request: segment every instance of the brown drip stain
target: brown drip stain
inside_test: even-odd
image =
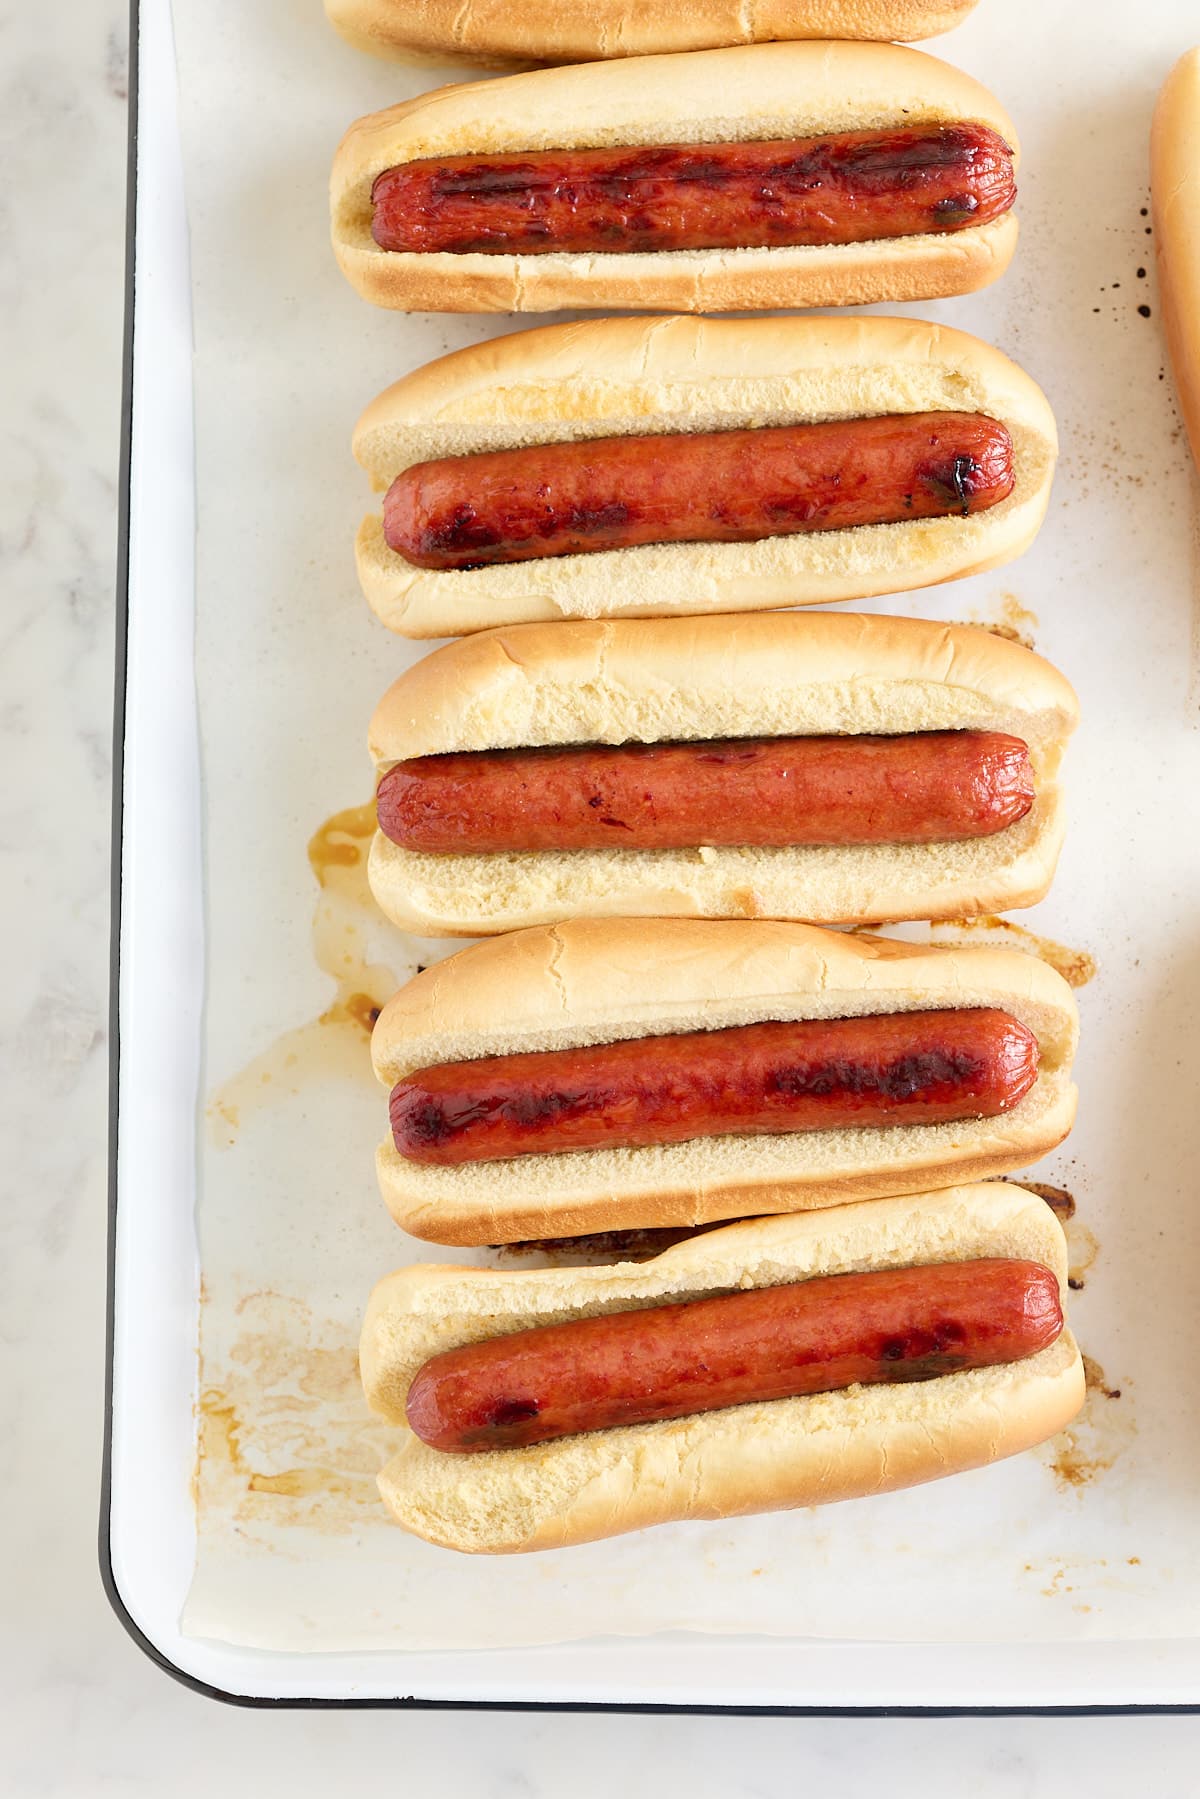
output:
[[[346,1326],[316,1317],[305,1302],[267,1291],[248,1294],[236,1304],[237,1334],[230,1346],[214,1347],[204,1318],[209,1294],[201,1285],[201,1355],[205,1383],[197,1407],[197,1457],[190,1485],[199,1517],[218,1515],[245,1535],[263,1531],[262,1547],[277,1551],[276,1527],[294,1525],[340,1535],[388,1521],[377,1494],[376,1474],[394,1447],[394,1430],[372,1416],[364,1404],[354,1341],[346,1341]],[[248,1115],[300,1093],[305,1084],[330,1077],[375,1084],[369,1053],[370,1034],[380,1009],[400,982],[394,968],[369,960],[367,932],[382,930],[367,881],[368,854],[376,826],[374,802],[337,811],[310,837],[308,861],[318,889],[312,924],[313,957],[335,990],[320,1016],[282,1034],[211,1096],[208,1107],[209,1134],[218,1148],[232,1145]],[[391,961],[407,972],[415,957],[398,932]]]
[[[1070,947],[997,915],[983,915],[978,917],[934,921],[931,926],[931,941],[955,943],[977,934],[984,933],[1000,940],[1008,947],[1013,947],[1038,957],[1055,969],[1072,988],[1080,989],[1096,977],[1097,961],[1089,951]]]
[[[365,805],[344,809],[330,816],[309,839],[307,853],[310,867],[320,887],[350,887],[356,897],[370,898],[365,878],[366,861],[365,854],[376,829],[376,806],[372,801]]]
[[[1064,1430],[1041,1449],[1061,1490],[1078,1490],[1089,1485],[1116,1463],[1138,1430],[1124,1388],[1111,1382],[1097,1359],[1081,1352],[1085,1381],[1085,1400],[1080,1412]],[[1049,1204],[1064,1227],[1068,1251],[1068,1286],[1074,1293],[1082,1290],[1101,1249],[1095,1233],[1077,1219],[1075,1197],[1065,1188],[1018,1178],[1020,1184]],[[1113,1401],[1126,1403],[1113,1411]]]
[[[1137,1430],[1126,1389],[1111,1383],[1098,1361],[1083,1353],[1086,1394],[1083,1407],[1072,1422],[1041,1450],[1061,1491],[1078,1491],[1089,1486],[1114,1466],[1129,1445]]]
[[[1088,1390],[1096,1392],[1111,1400],[1119,1400],[1122,1396],[1122,1389],[1109,1386],[1103,1369],[1099,1363],[1089,1356],[1082,1354],[1086,1386]]]
[[[208,1388],[201,1393],[198,1404],[199,1424],[197,1459],[194,1480],[198,1488],[203,1478],[205,1464],[228,1471],[239,1476],[246,1472],[240,1444],[239,1423],[234,1407],[220,1389]]]
[[[196,1425],[196,1451],[189,1480],[189,1493],[198,1519],[201,1500],[200,1486],[201,1461],[204,1454],[203,1432],[205,1428],[204,1393],[194,1407],[194,1417]],[[205,1312],[209,1299],[208,1285],[202,1270],[200,1274],[198,1299],[199,1307],[199,1340],[197,1344],[197,1364],[203,1368],[202,1342]]]
[[[368,852],[375,829],[375,802],[338,811],[325,821],[308,841],[308,860],[319,889],[312,925],[313,952],[318,967],[335,982],[335,997],[316,1019],[285,1032],[210,1095],[207,1111],[210,1139],[216,1147],[232,1147],[248,1114],[296,1095],[312,1080],[327,1077],[374,1082],[369,1053],[370,1035],[381,1008],[399,984],[391,968],[368,961],[362,921],[374,912],[366,874]]]
[[[974,614],[960,622],[976,626],[1031,650],[1035,648],[1034,632],[1039,626],[1038,615],[1023,605],[1015,593],[1004,591],[999,594],[999,617],[984,618]]]
[[[1067,1237],[1069,1262],[1068,1285],[1071,1290],[1077,1292],[1084,1288],[1086,1276],[1094,1264],[1099,1253],[1100,1245],[1094,1233],[1076,1220],[1072,1220],[1066,1233]]]
[[[357,1495],[359,1483],[348,1477],[344,1478],[335,1470],[324,1467],[290,1469],[274,1475],[253,1473],[249,1476],[248,1487],[251,1492],[279,1495],[294,1498],[310,1497],[314,1494],[342,1494],[353,1497]]]
[[[1065,1188],[1045,1183],[1028,1180],[1018,1176],[1014,1178],[1020,1186],[1042,1198],[1050,1207],[1062,1225],[1074,1217],[1077,1208],[1074,1196]]]

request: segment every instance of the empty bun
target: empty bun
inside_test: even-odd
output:
[[[649,252],[506,254],[385,251],[372,238],[372,187],[377,176],[392,167],[428,158],[566,148],[780,139],[900,125],[969,121],[989,125],[1017,152],[1013,121],[990,93],[966,74],[922,52],[879,43],[770,43],[755,46],[552,69],[439,89],[366,117],[351,126],[336,154],[331,180],[332,236],[338,263],[359,294],[379,305],[403,310],[546,311],[562,308],[661,308],[697,312],[919,300],[973,291],[1003,273],[1014,251],[1018,228],[1013,214],[957,231],[842,245]]]
[[[987,569],[1018,555],[1035,535],[1046,509],[1057,451],[1054,417],[1040,388],[1002,353],[963,332],[913,319],[856,316],[719,320],[685,317],[612,319],[555,325],[499,337],[448,355],[406,376],[368,406],[354,433],[354,453],[380,491],[406,467],[426,459],[540,443],[629,434],[728,429],[934,410],[975,411],[1000,419],[1013,438],[1015,487],[1006,500],[983,512],[757,540],[649,545],[451,571],[418,569],[386,545],[380,513],[367,516],[358,538],[358,572],[369,603],[386,626],[409,637],[455,636],[497,625],[566,619],[726,613],[857,599],[941,582]]]
[[[1161,92],[1154,115],[1151,142],[1152,201],[1158,275],[1169,349],[1181,408],[1196,465],[1200,470],[1200,49],[1191,49],[1175,64]]]
[[[378,1283],[361,1334],[360,1369],[370,1406],[404,1429],[404,1445],[379,1476],[384,1498],[397,1523],[439,1545],[472,1552],[512,1552],[568,1545],[672,1520],[719,1517],[819,1503],[890,1490],[976,1466],[1034,1445],[1063,1427],[1083,1403],[1084,1381],[1080,1355],[1069,1333],[1031,1359],[908,1385],[855,1387],[838,1392],[746,1405],[665,1422],[613,1428],[535,1446],[458,1456],[429,1449],[404,1427],[407,1390],[419,1367],[434,1354],[498,1335],[601,1313],[862,1270],[1000,1256],[1032,1260],[1056,1273],[1065,1299],[1067,1260],[1062,1230],[1043,1200],[1019,1187],[992,1182],[845,1206],[833,1214],[748,1221],[681,1242],[648,1263],[514,1272],[423,1265],[400,1270]]]
[[[724,1135],[650,1147],[530,1155],[511,1160],[442,1166],[407,1161],[387,1138],[377,1154],[381,1191],[396,1221],[413,1235],[450,1245],[482,1245],[616,1229],[703,1224],[738,1216],[804,1211],[1016,1170],[1049,1151],[1071,1130],[1077,1096],[1070,1077],[1078,1026],[1076,1003],[1064,979],[1036,957],[987,947],[936,948],[794,924],[672,919],[574,919],[557,926],[520,931],[468,948],[418,974],[386,1004],[373,1031],[372,1056],[377,1077],[389,1087],[416,1069],[446,1062],[778,1020],[845,1017],[938,1008],[1000,1007],[1031,1029],[1039,1042],[1039,1079],[1016,1107],[1001,1116],[971,1121],[754,1136]]]
[[[689,0],[689,4],[669,6],[655,0],[526,0],[519,6],[508,0],[373,0],[326,0],[326,12],[337,30],[356,47],[379,56],[406,60],[415,53],[430,56],[451,54],[475,61],[569,62],[691,50],[777,39],[921,39],[953,28],[970,12],[976,0],[758,0],[749,8],[740,0]]]
[[[1031,651],[979,628],[849,613],[812,612],[522,626],[479,633],[434,652],[403,674],[379,703],[370,727],[370,748],[380,773],[401,760],[456,751],[830,733],[903,733],[968,728],[1012,733],[1029,744],[1037,797],[1027,817],[994,836],[941,844],[661,850],[589,850],[442,855],[411,851],[376,833],[369,860],[370,883],[379,905],[394,922],[418,934],[480,936],[579,915],[755,917],[842,924],[962,916],[1036,903],[1050,884],[1065,825],[1058,764],[1078,713],[1073,689],[1053,667]]]

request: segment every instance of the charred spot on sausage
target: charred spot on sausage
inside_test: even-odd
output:
[[[958,453],[945,461],[928,463],[919,472],[919,478],[928,490],[952,500],[955,508],[964,516],[969,516],[975,496],[989,485],[986,471],[977,459],[967,454]]]

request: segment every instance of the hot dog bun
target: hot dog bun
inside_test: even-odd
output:
[[[376,833],[368,873],[378,904],[393,921],[419,934],[479,936],[584,915],[788,918],[835,924],[961,916],[1034,904],[1049,887],[1065,827],[1058,765],[1078,714],[1074,693],[1061,674],[1032,652],[979,628],[858,614],[818,612],[519,626],[477,634],[436,651],[406,672],[384,696],[371,722],[370,747],[380,775],[399,760],[460,750],[851,732],[906,732],[966,728],[1010,732],[1030,745],[1036,802],[1026,817],[995,836],[935,845],[667,850],[588,850],[480,855],[438,855],[411,851]]]
[[[808,1505],[896,1489],[983,1464],[1030,1447],[1061,1429],[1083,1404],[1084,1374],[1075,1341],[1068,1332],[1029,1360],[892,1387],[857,1386],[838,1392],[736,1407],[673,1421],[604,1430],[537,1446],[455,1457],[426,1447],[405,1427],[403,1445],[379,1476],[380,1492],[397,1523],[434,1543],[467,1552],[511,1552],[565,1546],[673,1520],[720,1517]],[[551,1322],[712,1293],[862,1270],[1008,1256],[1038,1262],[1056,1273],[1065,1298],[1067,1259],[1062,1229],[1043,1200],[1017,1186],[991,1182],[844,1206],[833,1214],[752,1220],[684,1241],[647,1263],[514,1272],[423,1265],[399,1270],[380,1282],[370,1299],[360,1343],[360,1368],[367,1398],[374,1410],[404,1428],[406,1394],[414,1374],[430,1356],[467,1343]]]
[[[386,168],[437,156],[608,146],[779,139],[890,126],[969,121],[989,125],[1017,152],[1016,128],[996,99],[976,81],[928,54],[883,43],[778,43],[542,70],[437,90],[359,120],[349,129],[336,154],[331,177],[332,241],[341,268],[358,292],[378,305],[405,310],[478,311],[547,311],[562,308],[664,308],[686,312],[808,307],[935,298],[974,291],[1004,272],[1016,247],[1017,223],[1011,211],[980,227],[849,245],[592,255],[403,253],[383,250],[371,238],[372,183]]]
[[[1039,1040],[1040,1073],[1030,1093],[1003,1116],[969,1122],[751,1137],[724,1136],[638,1149],[601,1149],[450,1166],[421,1165],[400,1156],[389,1137],[377,1153],[381,1190],[396,1222],[415,1236],[452,1245],[480,1245],[616,1229],[700,1224],[744,1215],[799,1211],[1016,1170],[1046,1153],[1069,1133],[1077,1099],[1070,1071],[1077,1038],[1077,1010],[1069,987],[1049,965],[1022,953],[982,947],[936,948],[774,922],[579,918],[487,940],[419,973],[384,1006],[371,1039],[375,1073],[389,1088],[410,1071],[444,1062],[776,1020],[846,1017],[946,1007],[1001,1007],[1027,1026]]]
[[[531,0],[517,7],[505,0],[411,0],[326,0],[326,12],[337,30],[356,47],[380,56],[406,60],[414,53],[435,56],[451,54],[475,61],[568,62],[693,50],[777,39],[922,39],[953,28],[972,10],[976,0],[758,0],[750,9],[739,0],[690,0],[687,5],[666,6],[657,0]]]
[[[758,610],[863,598],[947,581],[992,567],[1018,555],[1035,536],[1047,504],[1058,445],[1053,415],[1039,387],[1001,352],[964,333],[913,319],[857,317],[716,320],[685,317],[599,320],[546,327],[496,338],[439,359],[402,379],[368,406],[354,433],[354,453],[380,491],[413,462],[525,444],[640,433],[699,431],[928,410],[974,410],[1000,419],[1013,438],[1015,487],[1007,499],[981,513],[735,543],[702,542],[644,546],[453,571],[416,568],[387,546],[379,512],[367,516],[358,537],[358,570],[366,597],[384,625],[410,638],[456,636],[492,626],[573,618],[637,617]]]
[[[1200,50],[1197,46],[1179,59],[1165,82],[1154,113],[1151,141],[1151,178],[1157,266],[1168,343],[1180,403],[1194,458],[1200,469]]]

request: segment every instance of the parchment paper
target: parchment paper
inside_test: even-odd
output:
[[[1193,1635],[1200,1593],[1200,1550],[1192,1523],[1200,1468],[1194,1151],[1196,1007],[1200,970],[1195,506],[1160,337],[1149,230],[1145,140],[1154,90],[1187,37],[1187,4],[1093,5],[1087,33],[1042,0],[985,0],[966,26],[932,47],[988,81],[1023,127],[1022,243],[1014,270],[987,294],[925,309],[1001,344],[1045,384],[1061,418],[1064,457],[1048,522],[1033,552],[1002,572],[874,607],[988,622],[1031,636],[1078,684],[1086,719],[1068,763],[1072,828],[1054,895],[1024,922],[1098,964],[1084,991],[1079,1129],[1035,1175],[1074,1194],[1075,1328],[1094,1364],[1085,1415],[1061,1440],[1015,1461],[901,1496],[737,1523],[681,1526],[538,1558],[460,1558],[410,1539],[388,1522],[373,1486],[393,1433],[364,1409],[354,1367],[358,1322],[371,1284],[395,1264],[441,1254],[398,1234],[376,1192],[371,1158],[387,1112],[366,1058],[370,1007],[443,946],[418,945],[373,919],[362,881],[363,815],[323,833],[311,868],[304,846],[325,821],[370,799],[365,725],[378,695],[415,653],[372,621],[356,588],[350,544],[368,492],[347,445],[357,412],[385,384],[441,351],[532,321],[387,315],[362,304],[337,274],[328,248],[325,184],[334,143],[354,116],[450,78],[450,71],[380,65],[339,44],[313,0],[175,0],[194,283],[199,522],[197,667],[203,738],[209,959],[199,1221],[203,1284],[197,1568],[184,1622],[190,1634],[285,1650],[487,1646],[668,1630],[947,1641]]]

